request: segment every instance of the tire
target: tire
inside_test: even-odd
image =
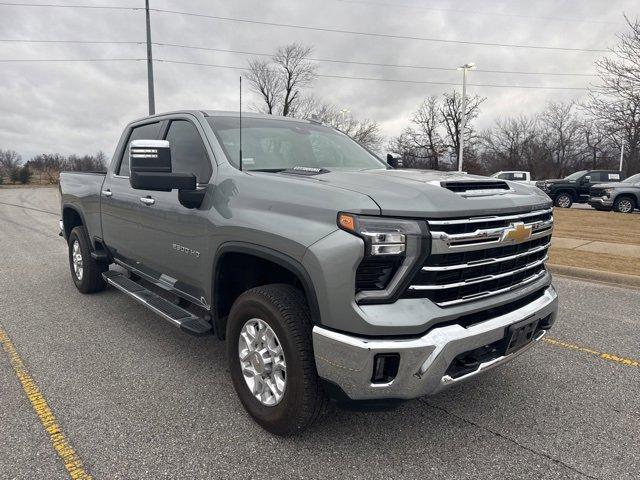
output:
[[[571,194],[564,192],[558,194],[555,198],[554,203],[555,206],[561,208],[570,208],[573,202],[573,200]]]
[[[628,196],[620,196],[615,199],[613,207],[614,211],[621,213],[633,213],[636,207],[636,203],[634,199]]]
[[[226,330],[227,358],[233,384],[241,402],[247,411],[260,426],[275,435],[287,436],[299,433],[313,424],[325,409],[328,397],[322,388],[316,370],[312,344],[312,327],[308,307],[302,293],[292,286],[283,284],[272,284],[251,289],[239,296],[231,308]],[[261,352],[282,351],[283,357],[273,356],[271,371],[266,374],[271,385],[275,385],[284,378],[285,382],[278,399],[272,387],[268,389],[256,373],[262,370],[254,367],[257,363],[260,367],[269,363],[254,358],[256,352],[252,353],[245,339],[257,320],[265,323],[256,331],[263,332],[262,341],[270,337],[272,349],[266,349],[263,342]],[[255,396],[249,385],[250,380],[259,384]],[[239,355],[243,351],[251,360],[245,360],[244,368]],[[268,333],[268,326],[274,334],[277,343],[273,342],[274,336]],[[287,366],[283,375],[282,358]],[[243,367],[245,372],[251,372],[246,381]],[[259,345],[261,335],[256,336]],[[262,398],[261,391],[266,398]]]
[[[72,278],[78,290],[83,293],[94,293],[105,289],[107,285],[102,276],[102,273],[108,270],[108,265],[104,263],[100,263],[91,257],[91,253],[90,242],[86,230],[83,226],[74,227],[69,236],[68,243],[69,261]],[[74,263],[74,255],[77,259]]]

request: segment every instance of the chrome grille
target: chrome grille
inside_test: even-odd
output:
[[[428,298],[443,307],[470,301],[513,290],[532,282],[544,275],[553,226],[552,209],[525,213],[460,219],[428,221],[432,240],[431,252],[421,269],[415,275],[403,296],[407,298]],[[519,243],[504,236],[516,225],[532,231],[528,240]]]

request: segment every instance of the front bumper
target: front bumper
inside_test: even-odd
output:
[[[611,207],[613,206],[613,201],[611,198],[607,197],[590,197],[588,201],[588,204],[592,206]]]
[[[422,337],[407,339],[370,339],[357,337],[314,326],[313,331],[313,344],[317,369],[320,377],[336,385],[352,400],[397,399],[409,399],[436,393],[449,386],[468,379],[484,371],[511,360],[525,351],[544,336],[545,330],[537,330],[534,340],[514,352],[484,361],[473,371],[460,376],[452,377],[447,372],[454,359],[461,354],[498,342],[505,337],[509,326],[524,321],[544,320],[550,327],[557,314],[557,295],[553,287],[549,286],[541,297],[515,311],[466,327],[456,324],[433,328]],[[371,383],[375,356],[380,353],[398,353],[400,357],[398,373],[390,383]]]

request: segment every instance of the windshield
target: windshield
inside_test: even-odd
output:
[[[566,177],[565,176],[565,180],[576,180],[581,177],[589,171],[585,170],[583,171],[579,171],[572,174]]]
[[[640,183],[640,173],[639,173],[629,177],[622,182],[626,183]]]
[[[347,169],[354,169],[358,170],[387,168],[384,163],[348,137],[332,129],[319,125],[283,120],[275,118],[242,118],[242,136],[243,170],[282,170],[295,167],[327,168],[332,170]],[[239,121],[237,117],[223,116],[207,117],[207,119],[231,163],[238,168],[239,148]]]

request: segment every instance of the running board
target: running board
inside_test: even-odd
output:
[[[211,324],[201,318],[147,289],[138,283],[128,278],[122,273],[114,271],[107,271],[102,274],[106,282],[128,295],[160,316],[175,326],[195,336],[201,336],[213,333]]]

